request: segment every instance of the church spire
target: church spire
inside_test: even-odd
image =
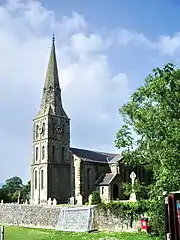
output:
[[[49,59],[48,66],[46,74],[45,83],[44,85],[40,109],[39,114],[43,114],[50,113],[56,115],[61,115],[62,105],[61,95],[61,91],[59,83],[58,71],[57,64],[55,48],[55,37],[53,33],[51,50]]]

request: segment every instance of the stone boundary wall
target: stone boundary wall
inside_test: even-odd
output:
[[[99,231],[103,231],[120,232],[137,232],[140,227],[140,222],[135,221],[133,222],[130,221],[121,216],[117,217],[110,213],[104,213],[102,210],[100,211],[96,209],[95,212],[94,220],[94,224]]]
[[[45,206],[39,205],[19,204],[0,204],[0,224],[5,225],[12,225],[17,226],[37,228],[56,229],[60,212],[63,207],[61,206]],[[132,232],[137,231],[137,223],[132,223],[132,227],[130,222],[126,221],[121,218],[116,217],[111,214],[106,215],[95,208],[94,215],[94,225],[97,230],[102,231],[121,231]],[[72,205],[68,207],[73,207]],[[78,206],[73,206],[76,207]]]

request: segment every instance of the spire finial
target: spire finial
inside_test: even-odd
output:
[[[53,46],[54,45],[55,39],[55,34],[53,34],[52,41]]]

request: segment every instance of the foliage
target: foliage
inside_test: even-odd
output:
[[[5,203],[11,202],[11,200],[8,194],[8,191],[6,189],[2,189],[1,187],[0,192],[0,200],[3,200],[4,204]]]
[[[92,197],[91,204],[94,205],[102,203],[101,202],[101,198],[99,192],[95,191],[93,192],[92,193]]]
[[[102,203],[98,205],[99,210],[101,210],[106,214],[109,212],[117,217],[119,217],[130,220],[131,221],[135,220],[139,220],[140,216],[145,214],[148,210],[149,202],[149,200],[139,200],[141,201],[133,202],[122,202],[116,201],[118,202],[112,201],[108,203]]]
[[[179,190],[180,174],[180,150],[180,120],[180,70],[175,68],[173,64],[169,63],[161,69],[159,68],[154,69],[152,74],[148,75],[143,86],[136,90],[132,95],[128,103],[122,106],[119,113],[122,115],[124,124],[119,131],[115,143],[120,150],[121,148],[124,159],[124,163],[131,165],[141,164],[148,170],[152,171],[153,175],[152,183],[150,191],[150,198],[154,204],[150,207],[151,222],[152,226],[161,234],[164,232],[164,227],[162,223],[163,215],[163,191],[167,191],[167,192]],[[154,225],[155,221],[161,223],[160,226]]]
[[[102,239],[111,240],[116,240],[120,239],[129,240],[159,240],[159,238],[155,237],[150,237],[149,235],[141,233],[115,233],[99,232],[95,234],[93,233],[83,233],[61,232],[52,230],[38,229],[23,228],[8,226],[9,227],[5,227],[5,234],[6,240],[12,240],[16,239],[21,240],[27,239],[26,240],[34,239],[32,240],[47,240],[49,239],[54,240],[58,239],[69,240],[69,239],[76,240],[82,239],[93,240],[98,240]]]
[[[142,183],[138,180],[136,180],[134,184],[133,189],[136,195],[138,200],[143,199],[148,199],[149,193],[149,186],[146,186],[145,183]],[[125,196],[128,196],[129,197],[132,192],[132,184],[130,183],[124,183],[123,186]]]
[[[27,184],[23,185],[22,192],[22,196],[24,201],[27,200],[31,199],[30,198],[31,183],[31,181],[28,181]]]
[[[3,191],[7,193],[7,196],[11,199],[9,200],[13,202],[17,201],[18,196],[19,192],[22,188],[23,187],[22,180],[22,179],[16,176],[6,180],[4,185],[2,187]]]
[[[0,199],[4,201],[5,202],[17,202],[19,194],[20,191],[21,193],[21,197],[24,201],[25,200],[30,198],[30,180],[27,184],[23,185],[22,180],[21,178],[17,177],[13,177],[6,180],[5,183],[0,190]]]

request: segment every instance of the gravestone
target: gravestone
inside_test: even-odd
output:
[[[70,203],[71,205],[75,205],[75,198],[72,196],[70,199]]]
[[[79,194],[77,196],[77,205],[79,205],[79,206],[83,205],[83,201],[82,196],[83,195]]]
[[[88,200],[90,206],[92,202],[92,194],[90,194]]]
[[[3,198],[1,201],[1,204],[3,204]]]
[[[85,207],[63,207],[60,211],[60,212],[56,229],[60,231],[65,231],[84,232],[89,232],[93,230],[95,230],[94,225],[94,214],[93,207],[91,206],[87,206]]]
[[[57,201],[54,197],[53,202],[53,206],[56,206],[57,205]]]
[[[50,206],[52,205],[52,199],[50,197],[47,202],[49,207]]]
[[[130,177],[132,181],[132,191],[130,195],[130,199],[128,200],[133,201],[137,201],[136,195],[134,190],[134,186],[136,175],[133,171],[130,175]]]

